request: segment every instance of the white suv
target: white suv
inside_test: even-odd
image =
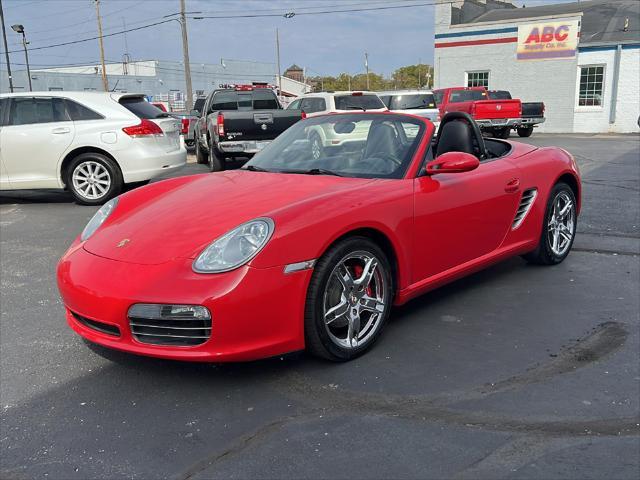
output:
[[[377,92],[378,95],[391,112],[405,113],[427,118],[433,122],[437,131],[440,121],[440,113],[433,92],[428,90],[414,90],[404,90],[381,92]]]
[[[372,112],[387,111],[387,108],[375,93],[358,91],[336,91],[305,94],[291,103],[287,109],[302,110],[307,118],[330,113],[362,111]],[[366,139],[369,130],[368,125],[359,125],[364,122],[358,122],[359,127],[353,132],[343,134],[336,132],[327,124],[309,127],[309,139],[313,156],[316,160],[322,156],[325,149],[335,149],[347,147],[349,143],[357,143]]]
[[[142,94],[83,92],[31,92],[0,95],[0,190],[10,190],[48,188],[67,188],[81,204],[98,205],[117,195],[126,183],[146,182],[160,174],[182,166],[186,163],[186,150],[180,138],[180,122],[151,105]]]

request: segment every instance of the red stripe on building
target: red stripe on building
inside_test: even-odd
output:
[[[509,37],[505,38],[499,38],[478,40],[466,41],[451,42],[443,43],[435,43],[435,48],[453,47],[462,46],[482,45],[489,44],[512,43],[516,43],[519,39],[516,37]]]

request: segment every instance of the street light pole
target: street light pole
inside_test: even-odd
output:
[[[193,108],[193,95],[191,74],[190,65],[188,45],[187,25],[185,11],[185,0],[181,0],[180,22],[182,31],[183,51],[183,55],[186,86],[186,102],[185,106],[187,111],[190,112]]]
[[[283,96],[282,91],[281,67],[280,62],[280,50],[279,35],[279,31],[277,27],[276,29],[276,49],[277,63],[278,85],[278,94],[280,98]]]
[[[14,90],[9,56],[7,43],[6,30],[4,21],[4,17],[2,5],[2,0],[0,0],[0,23],[2,23],[2,27],[4,47],[9,82],[10,91],[12,94]]]
[[[366,76],[367,90],[370,90],[369,71],[368,53],[365,52],[365,58]]]
[[[25,56],[27,72],[29,87],[29,91],[32,91],[32,83],[29,64],[28,56],[27,43],[25,33],[24,26],[20,24],[12,25],[12,29],[17,33],[22,34],[22,40]]]

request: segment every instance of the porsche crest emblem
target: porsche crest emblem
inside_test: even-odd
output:
[[[121,248],[127,245],[130,241],[130,239],[126,238],[124,239],[122,239],[116,246],[116,248]]]

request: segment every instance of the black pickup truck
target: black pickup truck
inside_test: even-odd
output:
[[[543,102],[521,102],[522,107],[521,120],[520,124],[515,129],[520,137],[528,137],[532,134],[534,126],[544,122],[545,106]],[[490,99],[502,100],[513,99],[509,91],[497,90],[491,90],[487,92]]]
[[[244,85],[215,90],[206,98],[201,115],[195,126],[195,146],[197,162],[209,165],[211,171],[225,170],[227,159],[233,157],[252,157],[280,134],[302,118],[302,112],[298,110],[283,110],[272,88]]]

